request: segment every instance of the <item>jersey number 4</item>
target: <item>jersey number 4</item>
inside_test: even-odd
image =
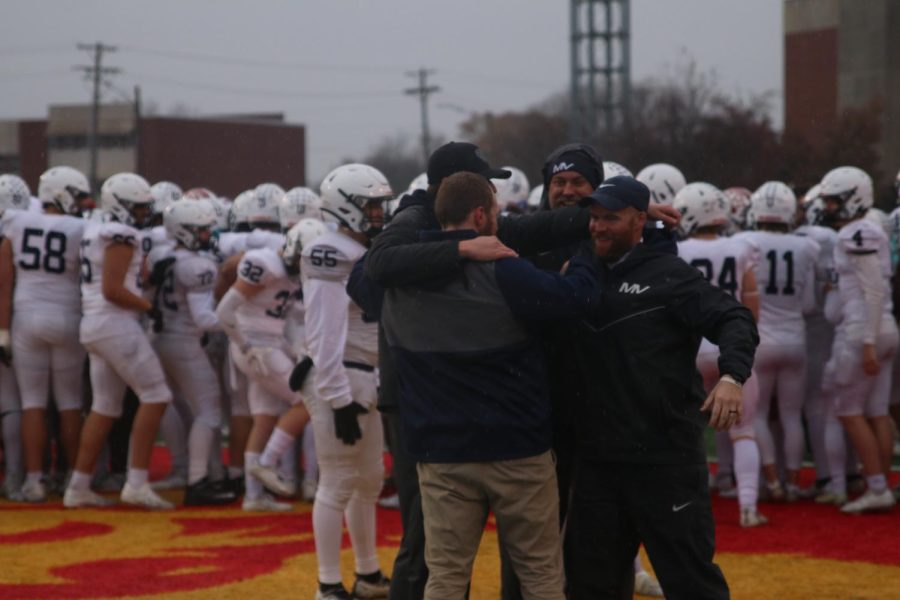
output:
[[[65,253],[67,245],[67,236],[59,231],[50,231],[44,238],[44,230],[33,228],[25,228],[23,234],[21,251],[24,257],[19,260],[18,266],[24,270],[37,270],[42,268],[49,273],[59,274],[65,272]],[[42,249],[40,243],[41,239],[45,240]]]

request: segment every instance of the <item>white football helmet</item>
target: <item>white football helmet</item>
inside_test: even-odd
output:
[[[80,214],[80,200],[91,196],[90,185],[85,175],[76,169],[66,166],[51,167],[42,174],[39,181],[38,196],[42,204],[52,204],[65,214],[76,215]]]
[[[177,184],[167,181],[161,181],[151,185],[151,193],[153,197],[154,212],[161,215],[167,207],[174,202],[181,199],[183,194],[182,190]]]
[[[101,207],[116,220],[124,224],[140,228],[144,226],[151,216],[151,211],[147,211],[146,217],[138,218],[132,213],[137,206],[145,205],[152,209],[153,199],[148,182],[142,176],[132,173],[125,172],[113,175],[106,180],[101,189]]]
[[[805,212],[805,222],[809,225],[821,225],[824,221],[824,203],[821,197],[816,197],[806,204],[804,208]]]
[[[304,218],[310,218],[321,220],[321,200],[314,191],[306,187],[295,187],[285,193],[278,202],[278,213],[282,231],[287,231]]]
[[[184,192],[183,197],[187,199],[202,199],[211,200],[214,198],[218,197],[213,191],[208,188],[202,187],[195,187]]]
[[[729,207],[729,215],[733,229],[740,230],[744,230],[747,225],[747,213],[750,207],[752,192],[748,188],[737,186],[727,188],[723,192]]]
[[[840,206],[836,217],[840,219],[849,220],[865,214],[873,205],[873,185],[871,177],[865,172],[857,167],[847,166],[842,166],[829,171],[821,181],[821,196],[827,205],[829,199],[836,199]]]
[[[217,230],[222,231],[227,231],[229,228],[229,222],[231,202],[224,198],[220,197],[217,197],[210,201],[216,213],[217,221]]]
[[[680,228],[684,236],[689,236],[701,227],[720,226],[726,225],[729,217],[728,204],[722,191],[709,183],[701,182],[695,182],[685,186],[676,194],[673,205],[682,215]]]
[[[163,223],[168,236],[182,244],[186,248],[190,250],[205,250],[209,248],[212,231],[216,227],[217,219],[214,206],[209,200],[201,199],[195,200],[181,199],[173,202],[166,208],[163,214]],[[204,239],[201,235],[204,231],[208,233]]]
[[[304,248],[308,246],[318,237],[328,232],[328,228],[322,221],[312,218],[303,218],[293,225],[286,234],[282,254],[282,259],[289,273],[296,274],[299,270],[300,257]]]
[[[801,206],[806,207],[815,200],[819,198],[821,194],[821,184],[816,184],[808,189],[800,201],[801,202]]]
[[[256,195],[254,190],[247,190],[242,192],[235,198],[230,207],[229,218],[229,229],[232,231],[250,231],[249,221],[249,217],[251,206],[256,200]]]
[[[0,175],[0,216],[8,209],[28,210],[30,206],[30,200],[31,196],[29,187],[23,179],[13,174]]]
[[[527,205],[530,210],[535,211],[539,208],[544,189],[544,185],[540,184],[531,190],[527,201]]]
[[[380,226],[372,226],[364,210],[369,203],[382,203],[392,198],[394,194],[385,176],[376,168],[363,164],[353,163],[338,167],[329,173],[322,182],[320,189],[323,219],[327,222],[333,222],[346,227],[353,231],[374,235],[380,230]]]
[[[621,176],[634,177],[632,172],[621,164],[611,161],[603,161],[603,171],[604,179],[608,179],[615,176]]]
[[[419,189],[423,190],[427,190],[428,186],[428,181],[427,172],[423,172],[413,179],[408,188],[406,193],[411,193]]]
[[[671,205],[675,196],[687,183],[685,177],[679,169],[667,163],[656,163],[643,168],[638,174],[636,179],[644,184],[649,188],[652,202]]]
[[[246,213],[247,222],[251,229],[263,226],[276,228],[280,227],[279,218],[279,202],[286,192],[275,184],[264,183],[257,186],[253,191],[253,201],[249,202],[243,209]]]
[[[526,206],[530,189],[530,184],[525,173],[516,167],[509,166],[505,166],[501,168],[511,172],[511,177],[504,179],[493,179],[491,180],[497,190],[496,195],[500,210],[507,210],[511,208],[518,210],[522,210]]]
[[[254,190],[258,196],[264,197],[268,200],[269,199],[273,200],[277,205],[278,200],[285,194],[285,190],[277,184],[269,182],[263,183],[256,186]]]
[[[774,223],[792,226],[795,220],[797,205],[795,194],[786,184],[778,181],[770,181],[765,183],[756,190],[751,197],[751,204],[748,216],[748,222],[752,228],[762,223]]]

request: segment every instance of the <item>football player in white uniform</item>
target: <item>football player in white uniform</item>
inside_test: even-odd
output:
[[[217,264],[201,251],[208,250],[216,220],[215,209],[208,200],[176,200],[165,209],[163,219],[168,236],[176,242],[175,250],[162,252],[154,261],[151,280],[156,287],[154,303],[162,316],[153,343],[172,386],[189,405],[191,420],[187,444],[189,458],[184,505],[212,505],[230,503],[237,496],[220,481],[212,481],[208,471],[221,427],[221,392],[218,378],[201,344],[203,333],[219,328],[214,306],[213,291],[217,270]]]
[[[111,220],[105,223],[91,222],[82,237],[82,318],[79,337],[89,354],[93,404],[82,431],[75,467],[63,498],[65,507],[104,506],[109,501],[90,490],[90,482],[96,461],[114,421],[121,413],[126,386],[131,387],[139,398],[140,404],[133,423],[127,479],[121,493],[121,500],[126,503],[154,509],[174,508],[172,504],[156,495],[149,486],[148,473],[152,450],[161,417],[172,398],[162,367],[139,321],[141,313],[153,313],[152,304],[141,296],[139,276],[142,262],[139,228],[149,219],[153,207],[149,184],[140,176],[130,173],[119,173],[106,180],[101,191],[101,205]]]
[[[693,183],[684,187],[675,197],[674,206],[682,213],[681,228],[687,239],[679,243],[678,252],[681,258],[701,271],[708,281],[740,300],[757,316],[759,308],[759,297],[754,270],[759,257],[756,248],[742,236],[729,238],[721,237],[729,222],[729,205],[721,191],[708,183]],[[760,458],[754,431],[754,417],[758,400],[757,378],[754,373],[743,385],[743,411],[741,420],[728,431],[734,450],[734,471],[737,482],[741,527],[753,527],[766,524],[768,520],[757,510]],[[697,364],[709,392],[720,379],[718,364],[718,348],[704,338],[698,353]]]
[[[15,358],[13,365],[21,394],[23,411],[22,430],[27,472],[22,494],[26,501],[41,502],[46,499],[46,490],[42,482],[42,466],[47,439],[45,415],[51,388],[59,412],[60,436],[64,452],[70,463],[75,460],[81,428],[82,380],[85,352],[79,341],[79,323],[81,318],[80,277],[80,245],[85,226],[77,200],[71,190],[88,190],[86,177],[73,169],[45,173],[39,184],[39,193],[45,213],[6,211],[3,216],[4,248],[0,248],[0,254],[15,272],[12,303],[12,351]],[[4,314],[0,322],[8,322],[8,315]]]
[[[813,239],[819,245],[819,254],[816,260],[815,283],[815,308],[805,315],[807,370],[806,389],[802,412],[807,422],[811,447],[816,469],[816,487],[821,490],[831,476],[828,457],[829,449],[826,443],[826,430],[829,420],[826,415],[826,399],[823,393],[824,368],[830,358],[834,337],[834,325],[826,319],[824,312],[826,295],[836,284],[834,265],[834,248],[837,242],[837,233],[833,229],[816,224],[816,208],[821,202],[818,198],[820,186],[816,185],[805,194],[802,207],[798,214],[798,225],[793,234]],[[843,436],[843,430],[836,420],[832,426],[837,427],[839,435]]]
[[[345,285],[353,265],[364,253],[369,240],[381,230],[384,220],[383,203],[394,195],[383,173],[367,165],[349,164],[337,168],[326,176],[321,186],[322,210],[325,220],[338,226],[337,231],[326,233],[304,248],[301,269],[306,317],[306,342],[315,368],[311,375],[316,393],[307,395],[306,401],[312,421],[320,473],[313,511],[319,586],[317,600],[336,600],[350,597],[341,583],[340,554],[343,520],[345,516],[354,552],[356,578],[352,597],[374,598],[386,596],[390,584],[381,572],[375,544],[375,512],[384,474],[382,424],[376,408],[377,322],[367,322],[362,311],[346,294]]]
[[[12,317],[12,287],[14,279],[11,244],[4,242],[0,247],[0,308],[0,420],[2,420],[2,436],[4,447],[5,479],[2,493],[11,500],[22,500],[21,490],[23,475],[22,444],[22,406],[15,374],[12,368],[12,338],[10,333]],[[0,217],[11,209],[17,211],[25,211],[29,209],[30,201],[30,190],[23,180],[16,175],[0,175]],[[5,234],[3,230],[4,224],[0,219],[0,240]]]
[[[656,163],[647,166],[639,172],[636,178],[649,188],[652,202],[663,204],[672,204],[676,195],[687,183],[685,177],[679,169],[672,165],[665,163]]]
[[[309,418],[299,395],[289,388],[289,378],[294,366],[294,357],[285,336],[285,318],[301,294],[297,260],[288,252],[280,253],[266,247],[245,251],[239,263],[236,281],[222,298],[217,309],[218,318],[230,341],[230,355],[234,364],[248,379],[248,397],[253,423],[244,455],[246,493],[242,507],[247,511],[290,510],[291,504],[277,502],[265,492],[261,483],[248,472],[258,463],[271,435],[275,438],[279,454],[294,442],[294,438],[274,428],[283,412],[290,421],[289,430],[300,431]]]
[[[753,193],[748,216],[748,224],[757,230],[743,234],[758,250],[760,258],[756,270],[760,309],[758,324],[760,339],[754,365],[759,392],[755,429],[767,486],[772,497],[792,501],[800,498],[799,473],[805,447],[805,440],[801,415],[805,392],[807,360],[804,314],[815,308],[815,270],[819,247],[813,239],[788,234],[796,216],[796,198],[788,186],[779,181],[768,181]],[[777,396],[779,417],[784,438],[786,485],[783,489],[777,474],[775,442],[768,422],[772,395]]]
[[[872,178],[856,167],[839,167],[829,172],[822,181],[821,193],[827,215],[840,226],[835,254],[835,263],[838,274],[838,289],[841,306],[843,335],[833,351],[836,362],[836,388],[835,413],[844,427],[861,461],[868,489],[861,497],[844,505],[840,510],[850,513],[889,509],[896,503],[887,483],[893,444],[893,434],[888,411],[892,361],[898,345],[898,331],[893,317],[889,280],[891,273],[889,242],[881,227],[864,217],[873,202]]]

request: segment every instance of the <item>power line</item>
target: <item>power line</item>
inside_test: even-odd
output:
[[[250,58],[238,56],[231,56],[203,53],[198,53],[127,46],[123,46],[122,50],[142,54],[203,63],[224,64],[231,66],[262,67],[277,69],[362,72],[377,70],[386,71],[397,71],[405,67],[397,66],[375,65],[349,65],[301,63]]]
[[[74,67],[76,71],[81,71],[93,80],[93,94],[91,112],[91,125],[88,138],[88,144],[90,152],[90,176],[92,188],[96,188],[97,182],[97,137],[99,118],[99,111],[101,99],[101,87],[104,82],[104,76],[119,74],[121,70],[115,67],[104,67],[102,63],[104,52],[115,52],[117,47],[106,45],[100,42],[92,44],[77,44],[78,50],[93,51],[93,65],[79,65]]]
[[[155,81],[162,84],[203,90],[223,92],[236,95],[255,96],[270,96],[296,98],[321,99],[366,98],[383,98],[388,97],[395,98],[399,96],[399,92],[388,90],[369,91],[361,90],[356,90],[341,92],[301,92],[290,90],[279,90],[248,87],[229,86],[225,85],[168,78],[142,72],[130,71],[130,74],[137,76],[143,80]]]
[[[429,75],[435,73],[434,69],[425,69],[424,67],[414,71],[410,71],[405,74],[408,76],[418,78],[418,86],[414,88],[409,88],[403,91],[408,95],[418,95],[420,102],[421,123],[422,131],[422,147],[424,161],[426,165],[430,154],[430,137],[427,107],[428,96],[439,91],[441,87],[433,85],[431,86],[427,85],[427,80]]]

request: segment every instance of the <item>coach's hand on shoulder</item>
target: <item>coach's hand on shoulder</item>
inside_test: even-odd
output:
[[[336,437],[342,440],[343,444],[353,445],[363,436],[358,421],[358,415],[363,414],[369,411],[357,402],[352,402],[349,404],[340,408],[333,409]]]
[[[720,431],[727,430],[740,420],[742,413],[742,385],[729,375],[724,375],[709,394],[701,408],[701,411],[710,411],[709,425]]]
[[[649,218],[653,220],[662,221],[667,228],[674,228],[680,221],[681,217],[681,213],[671,205],[655,203],[650,203],[647,210]]]
[[[11,366],[11,341],[10,330],[6,329],[4,330],[0,330],[0,362],[7,366]]]
[[[518,256],[516,252],[503,244],[496,236],[479,236],[475,238],[459,241],[459,252],[460,258],[484,262],[514,257]]]

